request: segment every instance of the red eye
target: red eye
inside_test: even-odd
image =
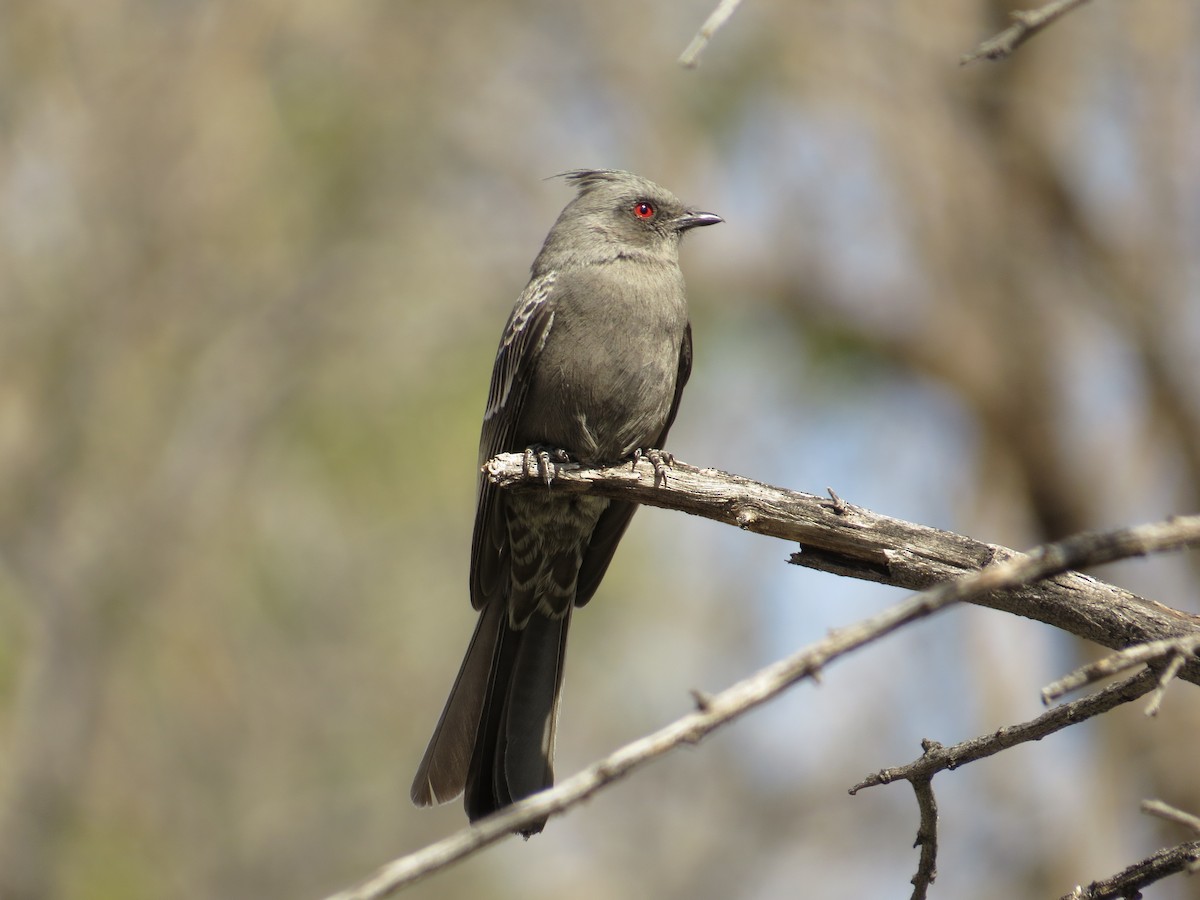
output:
[[[647,219],[652,218],[655,214],[655,208],[651,203],[644,201],[639,201],[633,205],[633,212],[636,217],[640,219]]]

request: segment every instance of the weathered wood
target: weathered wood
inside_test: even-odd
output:
[[[523,454],[501,454],[483,467],[492,482],[507,489],[590,493],[688,513],[799,544],[801,549],[790,558],[797,565],[917,591],[1021,554],[1016,551],[951,532],[881,515],[838,499],[783,489],[713,469],[699,469],[676,460],[665,482],[655,483],[654,467],[646,460],[603,468],[587,468],[573,464],[558,465],[550,488],[532,471],[526,471]],[[1200,617],[1169,607],[1078,572],[1066,572],[1025,588],[992,593],[970,602],[1040,621],[1112,649],[1159,639],[1200,633]],[[1180,677],[1200,685],[1200,662],[1186,664]],[[1200,534],[1200,515],[1176,520]]]

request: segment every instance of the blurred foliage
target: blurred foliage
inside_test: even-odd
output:
[[[0,777],[0,896],[17,899],[318,897],[461,824],[459,806],[423,813],[408,806],[407,785],[470,632],[466,576],[478,428],[497,333],[567,190],[548,175],[593,164],[635,169],[728,220],[683,251],[696,322],[697,370],[672,439],[679,457],[810,490],[833,484],[846,499],[1011,544],[1194,508],[1200,495],[1199,319],[1196,8],[1182,1],[1088,4],[1001,64],[958,69],[957,56],[1004,23],[1005,5],[969,0],[855,4],[769,0],[744,4],[692,72],[673,64],[709,4],[255,0],[7,0],[0,8]],[[951,741],[1036,713],[1036,688],[1070,666],[1082,649],[1041,629],[971,609],[844,664],[821,692],[805,691],[597,799],[527,844],[511,842],[419,887],[415,896],[713,897],[906,896],[916,812],[901,791],[847,799],[843,790],[870,769],[910,758],[921,735]],[[893,595],[782,567],[786,547],[645,510],[574,637],[560,740],[561,774],[687,709],[689,687],[714,688]],[[1194,744],[1199,703],[1181,687],[1151,729],[1135,713],[1021,757],[945,778],[940,896],[1056,896],[1168,840],[1134,812],[1142,793],[1200,811]],[[1195,611],[1196,567],[1179,559],[1110,573],[1158,600]],[[1181,880],[1153,896],[1186,896]]]

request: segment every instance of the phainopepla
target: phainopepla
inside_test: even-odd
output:
[[[501,452],[534,453],[549,483],[553,461],[568,458],[589,464],[612,463],[645,452],[661,468],[661,451],[691,369],[692,341],[678,251],[683,232],[723,221],[718,215],[690,210],[663,188],[634,174],[612,170],[577,170],[564,175],[579,193],[562,211],[532,266],[531,278],[508,319],[495,361],[480,440],[480,464]],[[567,633],[573,606],[583,606],[593,595],[637,506],[587,495],[501,491],[480,477],[472,547],[469,595],[479,617],[467,653],[412,785],[411,800],[421,806],[451,800],[465,789],[465,807],[471,822],[551,785],[556,723]],[[545,820],[523,831],[526,836],[541,831]]]

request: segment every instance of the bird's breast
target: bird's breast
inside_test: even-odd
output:
[[[583,462],[613,462],[628,456],[636,449],[652,446],[664,428],[673,402],[681,349],[688,320],[682,282],[677,267],[663,272],[604,272],[605,277],[584,278],[569,286],[556,309],[554,323],[537,365],[526,402],[521,435],[524,441],[561,447]]]

